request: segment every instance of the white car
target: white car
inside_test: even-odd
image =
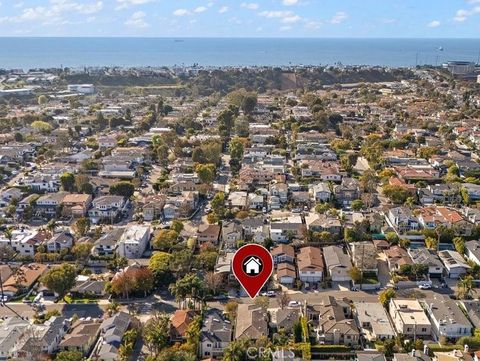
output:
[[[300,302],[296,301],[290,301],[288,305],[290,307],[297,307],[301,306]]]
[[[427,283],[422,283],[424,284],[420,284],[418,287],[419,289],[426,290],[431,289],[432,287],[431,285]]]

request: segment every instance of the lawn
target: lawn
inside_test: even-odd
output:
[[[64,297],[64,302],[68,304],[77,303],[97,303],[98,301],[97,299],[91,298],[75,298],[71,296],[68,295]]]

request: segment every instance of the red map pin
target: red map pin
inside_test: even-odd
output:
[[[237,250],[232,261],[234,275],[251,298],[255,298],[260,290],[268,280],[273,270],[273,259],[271,253],[264,247],[257,244],[248,244]]]

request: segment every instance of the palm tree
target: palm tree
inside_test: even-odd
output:
[[[469,275],[468,275],[461,279],[458,283],[458,293],[459,297],[463,297],[469,300],[472,296],[472,294],[474,286],[474,280],[473,276]]]
[[[223,361],[242,361],[245,359],[246,347],[245,341],[241,340],[235,340],[231,342],[230,342],[226,349],[225,347]]]
[[[53,219],[49,221],[46,226],[47,230],[53,235],[57,226],[56,221]]]
[[[9,246],[12,247],[13,231],[14,230],[13,227],[9,227],[4,230],[3,231],[4,235],[9,241]]]

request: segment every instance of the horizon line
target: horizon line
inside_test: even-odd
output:
[[[111,39],[123,39],[127,38],[138,39],[207,39],[253,39],[251,40],[260,39],[312,39],[317,40],[326,39],[343,40],[341,39],[356,40],[362,40],[367,39],[376,40],[480,40],[480,37],[356,37],[334,36],[327,36],[323,37],[313,36],[143,36],[131,35],[111,36],[89,35],[80,36],[78,35],[67,36],[57,35],[33,35],[29,36],[21,35],[10,35],[6,36],[0,35],[0,39],[43,39],[76,39],[88,38]]]

